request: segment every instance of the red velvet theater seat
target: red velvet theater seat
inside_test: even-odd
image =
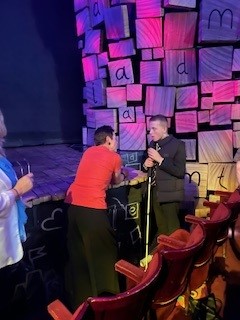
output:
[[[48,307],[48,311],[55,320],[124,320],[141,320],[146,314],[151,304],[155,290],[156,282],[162,269],[162,256],[157,252],[154,257],[146,272],[142,270],[136,273],[134,270],[128,270],[128,264],[122,264],[122,269],[125,269],[125,272],[139,280],[138,284],[129,290],[111,297],[90,297],[82,304],[79,307],[72,315],[67,308],[58,300],[53,301]]]

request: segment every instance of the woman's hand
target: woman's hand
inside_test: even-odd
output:
[[[14,188],[20,197],[21,196],[32,189],[33,187],[33,173],[28,173],[19,179],[14,187]]]

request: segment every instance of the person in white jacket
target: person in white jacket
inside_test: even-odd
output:
[[[23,251],[21,241],[26,240],[23,229],[24,228],[23,221],[20,221],[22,214],[25,214],[25,209],[20,200],[21,196],[33,188],[33,174],[29,173],[22,177],[18,180],[10,162],[6,159],[3,147],[4,139],[7,133],[3,115],[0,109],[0,270],[21,260],[23,256]]]
[[[14,280],[18,271],[19,264],[23,256],[23,252],[22,241],[26,241],[26,235],[24,225],[26,222],[25,206],[21,199],[22,195],[32,189],[33,185],[33,174],[29,173],[22,177],[18,180],[15,172],[11,164],[7,159],[3,148],[4,138],[7,133],[3,115],[0,109],[0,313],[2,319],[11,318],[10,312],[15,312],[11,302],[12,294],[14,290]]]

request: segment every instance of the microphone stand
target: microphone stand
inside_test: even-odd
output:
[[[147,194],[147,201],[146,216],[146,220],[145,241],[145,271],[147,270],[148,266],[149,245],[149,237],[150,221],[150,217],[151,199],[151,192],[152,174],[152,168],[149,168],[148,171],[148,175]]]

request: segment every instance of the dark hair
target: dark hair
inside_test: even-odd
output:
[[[159,115],[155,115],[150,118],[149,121],[156,121],[165,122],[167,124],[168,123],[167,119],[164,115],[160,114]]]
[[[109,136],[112,140],[114,131],[113,128],[110,126],[105,125],[96,129],[94,136],[94,141],[96,146],[104,144],[106,141],[106,137]]]

